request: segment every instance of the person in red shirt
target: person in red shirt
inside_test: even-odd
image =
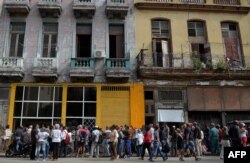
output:
[[[153,161],[152,159],[151,150],[152,136],[150,131],[150,127],[148,126],[146,126],[145,129],[146,133],[145,131],[143,143],[143,148],[142,152],[141,159],[144,160],[145,151],[147,148],[149,155],[149,161]]]

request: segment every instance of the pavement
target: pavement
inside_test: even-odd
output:
[[[111,162],[109,158],[76,158],[69,157],[65,158],[60,158],[56,161],[54,162],[63,163],[85,163],[104,162]],[[3,153],[0,153],[0,163],[18,163],[37,162],[51,162],[51,160],[42,161],[42,159],[39,160],[41,161],[32,161],[28,159],[30,158],[15,157],[17,158],[6,158]],[[147,157],[145,157],[145,160],[139,160],[138,157],[133,157],[129,158],[121,159],[113,161],[112,162],[119,163],[124,163],[128,162],[137,163],[149,162]],[[223,160],[221,160],[220,161],[219,156],[204,156],[201,161],[200,161],[197,162],[203,163],[223,163]],[[166,162],[166,163],[170,163],[181,162],[177,157],[169,157],[169,158]],[[195,157],[191,157],[189,158],[183,158],[185,159],[184,163],[186,162],[191,163],[197,163],[194,158]],[[158,158],[153,161],[155,162],[163,162],[163,161],[159,156]]]

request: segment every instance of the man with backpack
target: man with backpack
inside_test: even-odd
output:
[[[85,154],[85,149],[86,151],[85,146],[87,145],[88,141],[88,136],[87,136],[89,131],[85,128],[85,126],[82,127],[82,125],[79,125],[79,127],[77,131],[77,152],[76,157],[79,157],[80,153],[83,157]]]

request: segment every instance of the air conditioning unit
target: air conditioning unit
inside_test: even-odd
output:
[[[105,51],[103,50],[96,50],[94,56],[96,58],[105,58]]]

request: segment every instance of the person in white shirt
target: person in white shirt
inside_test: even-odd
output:
[[[117,130],[116,131],[117,126],[113,125],[111,128],[110,139],[111,145],[110,143],[111,159],[112,160],[118,159],[117,151],[118,137],[119,136]]]
[[[12,132],[10,128],[9,130],[9,125],[6,125],[6,128],[4,132],[3,139],[3,152],[5,152],[10,144],[10,140],[12,135]]]
[[[60,128],[59,130],[60,126],[59,124],[55,124],[55,129],[52,130],[51,133],[53,148],[53,160],[57,160],[59,155],[59,145],[61,141],[61,132]]]
[[[99,155],[99,148],[100,144],[98,144],[100,134],[101,134],[99,130],[98,126],[95,126],[93,129],[91,136],[92,137],[91,152],[91,156],[94,157],[94,151],[96,151],[96,156],[98,159]]]
[[[137,156],[140,157],[142,153],[142,147],[144,136],[140,129],[138,129],[138,131],[136,135],[137,140],[136,145],[137,152]]]
[[[38,140],[36,146],[36,160],[39,160],[40,156],[40,150],[42,147],[43,155],[43,161],[45,161],[46,157],[46,142],[49,135],[49,133],[45,130],[42,128],[38,133]]]

